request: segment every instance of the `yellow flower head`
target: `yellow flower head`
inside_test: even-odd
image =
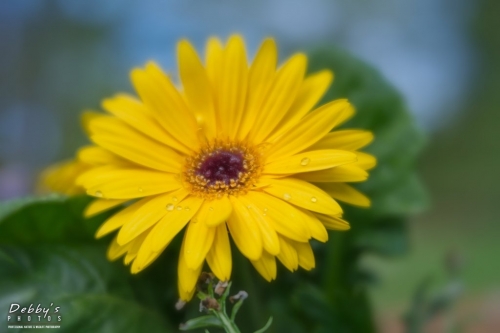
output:
[[[367,170],[375,166],[375,157],[356,151],[370,142],[373,138],[370,132],[359,130],[330,131],[354,115],[354,110],[347,100],[336,100],[313,109],[330,85],[333,77],[332,73],[326,70],[306,76],[307,60],[305,54],[295,54],[278,68],[276,44],[271,38],[264,41],[250,65],[247,60],[244,43],[239,35],[230,36],[225,46],[216,38],[208,39],[205,62],[201,61],[192,45],[186,40],[179,41],[177,49],[180,82],[175,82],[153,62],[132,71],[131,78],[139,98],[121,94],[105,100],[102,105],[108,114],[92,117],[87,124],[93,145],[79,150],[78,159],[92,167],[78,177],[77,182],[90,195],[98,198],[88,207],[87,214],[92,215],[126,202],[128,206],[105,222],[97,232],[97,238],[119,229],[108,253],[110,260],[125,255],[125,264],[131,264],[132,274],[141,271],[154,261],[178,233],[185,228],[178,266],[178,286],[181,299],[188,300],[192,297],[197,279],[205,261],[219,280],[229,280],[232,268],[231,252],[228,231],[237,247],[268,282],[276,277],[276,257],[292,272],[300,266],[308,270],[316,266],[309,242],[312,238],[324,242],[329,238],[326,229],[347,230],[350,224],[341,219],[342,210],[335,199],[360,206],[369,206],[369,199],[345,183],[367,180]]]

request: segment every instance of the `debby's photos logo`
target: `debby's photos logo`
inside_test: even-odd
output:
[[[55,306],[53,302],[48,306],[44,306],[41,304],[31,304],[24,306],[13,302],[10,306],[7,317],[8,328],[42,329],[51,328],[60,328],[60,324],[62,320],[62,316],[60,313],[60,306]]]

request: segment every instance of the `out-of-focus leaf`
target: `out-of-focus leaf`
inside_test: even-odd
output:
[[[271,326],[273,321],[273,317],[270,317],[265,325],[265,326],[258,330],[253,333],[263,333],[267,331],[270,327]]]
[[[23,209],[23,207],[27,206],[34,203],[50,202],[63,201],[67,199],[67,197],[62,195],[55,194],[51,194],[46,196],[40,197],[36,196],[10,200],[2,202],[0,202],[0,221],[4,219],[7,216],[14,213],[19,210]]]
[[[407,252],[409,248],[409,243],[406,223],[402,223],[401,219],[388,219],[370,226],[366,228],[356,237],[354,245],[359,248],[363,249],[363,251],[376,253],[387,256],[391,256],[400,255]]]
[[[55,196],[23,199],[6,202],[0,204],[0,244],[38,244],[42,242],[61,243],[79,241],[77,242],[88,241],[95,242],[94,235],[97,228],[110,213],[105,213],[89,219],[83,219],[82,212],[85,206],[90,202],[91,198],[84,196],[71,197]]]
[[[110,263],[106,258],[106,250],[109,240],[99,241],[94,238],[95,230],[112,212],[89,219],[83,218],[83,210],[91,199],[83,196],[70,198],[59,196],[52,196],[48,198],[17,200],[0,204],[3,213],[0,219],[0,308],[8,309],[11,303],[23,304],[48,304],[53,303],[61,307],[62,320],[60,324],[62,332],[137,332],[141,331],[164,332],[178,323],[183,318],[174,318],[173,302],[176,298],[175,291],[175,273],[172,277],[173,267],[168,266],[170,272],[131,275],[121,262]],[[0,320],[0,325],[4,326],[6,316]],[[176,261],[170,260],[171,266],[176,265]],[[171,308],[166,308],[165,304],[171,304]]]
[[[186,322],[181,324],[179,328],[182,331],[186,331],[199,328],[206,327],[217,327],[222,328],[223,326],[221,321],[216,317],[209,315],[205,316],[203,316],[191,319]]]
[[[310,59],[312,72],[325,68],[331,69],[335,74],[335,80],[332,87],[322,101],[327,101],[338,98],[347,98],[356,108],[357,112],[355,116],[342,127],[347,128],[360,128],[370,130],[374,133],[375,139],[373,143],[364,150],[376,156],[378,162],[376,168],[371,170],[369,180],[357,186],[371,198],[373,202],[370,212],[378,217],[413,213],[427,207],[427,195],[414,175],[415,161],[425,142],[423,133],[419,130],[407,109],[403,99],[397,91],[377,71],[346,53],[337,49],[331,48],[312,52]]]
[[[60,332],[137,332],[141,331],[156,332],[164,332],[169,328],[164,319],[153,309],[145,307],[135,301],[134,292],[130,285],[128,276],[122,266],[116,263],[109,263],[103,255],[104,246],[84,245],[41,244],[23,247],[4,245],[2,250],[18,264],[14,267],[0,264],[0,308],[9,309],[12,303],[20,303],[21,307],[40,304],[46,308],[53,304],[51,308],[60,307],[60,311],[56,316],[53,312],[50,324],[60,325]],[[59,314],[62,321],[55,321]],[[37,323],[39,319],[33,319],[33,324]]]
[[[413,214],[423,211],[429,205],[426,191],[416,175],[410,174],[393,182],[379,191],[379,195],[374,195],[372,198],[372,212],[374,216],[383,216]]]

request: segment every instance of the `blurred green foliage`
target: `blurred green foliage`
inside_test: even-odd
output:
[[[376,278],[375,272],[363,270],[359,264],[360,258],[368,253],[389,256],[402,255],[408,250],[407,216],[424,208],[427,204],[426,195],[414,172],[414,163],[425,141],[421,132],[416,128],[400,94],[384,80],[378,72],[341,50],[330,48],[310,52],[310,71],[330,68],[335,74],[335,83],[324,99],[347,98],[356,106],[357,115],[343,127],[371,129],[375,135],[375,141],[367,150],[378,158],[378,165],[371,173],[370,180],[357,186],[372,199],[372,207],[368,209],[345,207],[345,218],[353,225],[349,232],[330,232],[330,239],[327,244],[313,243],[317,261],[316,268],[310,272],[301,271],[291,274],[280,266],[277,281],[266,283],[244,258],[234,248],[233,289],[247,291],[249,296],[237,319],[237,324],[243,332],[258,330],[271,315],[275,318],[270,332],[353,332],[368,333],[376,331],[367,288]],[[182,321],[199,316],[196,303],[192,302],[182,311],[175,311],[177,258],[181,234],[149,269],[133,277],[121,263],[108,263],[105,258],[105,249],[111,238],[95,241],[92,236],[96,228],[111,212],[86,221],[80,215],[89,199],[84,197],[69,198],[53,197],[49,199],[32,199],[3,203],[0,207],[0,309],[7,309],[12,302],[24,304],[51,302],[61,306],[63,317],[61,332],[158,332],[173,331]]]

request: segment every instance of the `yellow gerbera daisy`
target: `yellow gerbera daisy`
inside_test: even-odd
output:
[[[123,94],[104,100],[102,106],[109,114],[90,118],[88,128],[93,145],[79,150],[78,160],[93,166],[78,178],[77,182],[90,195],[98,198],[88,208],[87,215],[92,215],[126,202],[128,206],[105,222],[95,236],[100,237],[119,229],[109,249],[108,255],[111,260],[125,255],[125,264],[131,264],[132,274],[141,271],[157,258],[179,232],[185,228],[178,266],[178,286],[181,299],[188,300],[192,297],[197,279],[205,261],[219,280],[229,280],[232,266],[229,232],[237,247],[268,282],[276,277],[276,257],[292,272],[300,266],[308,270],[316,265],[309,241],[312,237],[324,243],[329,238],[326,229],[347,230],[350,224],[341,219],[342,209],[334,199],[361,206],[369,206],[369,199],[346,183],[367,180],[367,170],[375,166],[375,157],[356,151],[374,138],[370,132],[359,130],[330,131],[353,115],[354,110],[347,100],[335,100],[311,111],[331,84],[333,74],[326,70],[305,77],[307,61],[305,54],[295,54],[277,69],[277,47],[272,39],[265,39],[250,66],[247,61],[244,43],[240,36],[233,35],[224,46],[217,38],[208,39],[205,63],[201,61],[192,45],[186,39],[179,42],[177,48],[180,81],[178,86],[153,62],[131,72],[132,81],[140,99]]]

